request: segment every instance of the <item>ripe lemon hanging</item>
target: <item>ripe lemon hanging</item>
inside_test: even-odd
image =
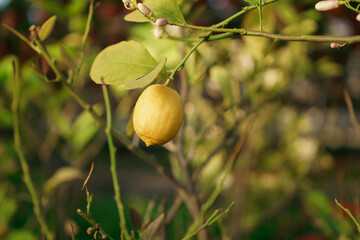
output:
[[[157,145],[161,145],[167,143],[175,137],[181,127],[183,121],[184,115],[183,103],[179,94],[175,90],[160,84],[155,84],[146,88],[139,97],[134,108],[133,119],[134,130],[141,139],[145,142],[146,146]]]

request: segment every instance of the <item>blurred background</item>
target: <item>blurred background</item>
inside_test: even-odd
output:
[[[196,187],[202,200],[206,199],[216,183],[225,161],[250,114],[257,113],[257,118],[247,143],[227,181],[225,187],[213,208],[225,208],[235,200],[235,208],[209,230],[209,239],[220,239],[230,235],[234,239],[295,239],[300,240],[355,239],[359,236],[354,224],[334,203],[335,197],[358,218],[360,214],[359,189],[360,146],[359,130],[351,123],[343,91],[348,90],[357,118],[360,99],[360,44],[355,44],[338,49],[330,49],[330,43],[281,42],[254,37],[244,37],[204,43],[186,64],[183,78],[187,83],[187,99],[185,103],[186,124],[184,128],[184,152],[189,163],[194,169],[203,163],[219,143],[223,143],[200,174]],[[59,84],[45,83],[30,66],[39,60],[37,54],[3,26],[0,30],[0,239],[40,239],[40,230],[32,209],[31,199],[22,180],[22,171],[14,148],[11,109],[13,83],[11,62],[15,55],[20,59],[22,84],[21,107],[21,127],[24,150],[31,169],[31,174],[41,198],[50,228],[56,229],[57,239],[70,239],[71,223],[76,227],[76,239],[89,239],[85,229],[90,225],[75,212],[77,208],[86,209],[86,193],[80,189],[93,161],[96,165],[87,187],[94,195],[91,210],[93,216],[111,236],[119,236],[118,222],[109,167],[110,163],[105,134]],[[106,46],[130,39],[140,41],[158,61],[167,56],[167,69],[175,67],[192,44],[154,38],[152,24],[127,23],[123,18],[128,12],[120,0],[112,1],[95,1],[94,15],[85,52],[86,57],[76,88],[80,95],[100,113],[104,113],[103,96],[100,88],[89,79],[89,71],[95,56]],[[32,24],[40,26],[51,16],[57,15],[56,27],[46,42],[48,50],[67,74],[72,62],[77,63],[90,2],[83,0],[0,0],[0,20],[26,36]],[[326,12],[317,12],[314,8],[316,0],[282,0],[264,7],[264,31],[286,34],[360,35],[360,24],[355,19],[356,14],[345,7]],[[119,180],[126,211],[132,206],[143,216],[152,203],[151,216],[157,216],[161,207],[169,208],[176,198],[176,192],[171,184],[148,165],[133,155],[116,141]],[[204,26],[212,25],[241,10],[247,3],[240,0],[178,0],[187,23]],[[140,92],[116,86],[110,88],[115,128],[124,133],[134,105]],[[181,239],[192,220],[187,208],[183,204],[168,230],[167,239]],[[158,158],[178,176],[175,157],[171,150],[172,145],[146,148],[142,142],[141,147]],[[253,11],[231,22],[229,26],[258,30],[258,11]],[[169,33],[178,33],[179,29],[168,28]],[[182,31],[183,35],[197,34],[190,31]],[[177,76],[174,87],[182,80]]]

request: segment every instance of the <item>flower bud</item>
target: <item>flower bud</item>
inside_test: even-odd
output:
[[[158,18],[156,21],[156,25],[160,27],[162,27],[168,24],[168,23],[167,19],[163,18]]]
[[[145,15],[150,16],[152,15],[152,11],[145,5],[141,3],[138,3],[137,6],[140,12],[144,14]]]
[[[338,7],[338,1],[336,0],[328,0],[326,1],[320,1],[316,3],[315,8],[316,10],[321,11],[326,11],[334,9]]]
[[[95,233],[95,229],[93,227],[89,227],[86,232],[87,232],[88,235],[91,235]]]
[[[158,39],[159,39],[161,38],[164,31],[162,27],[156,26],[153,31],[154,37]]]
[[[360,13],[358,13],[356,17],[356,20],[360,22]]]
[[[330,44],[330,47],[333,48],[338,48],[341,46],[337,43],[334,42]]]
[[[133,10],[137,8],[135,6],[133,2],[134,1],[128,0],[122,0],[123,3],[125,8],[129,10]]]

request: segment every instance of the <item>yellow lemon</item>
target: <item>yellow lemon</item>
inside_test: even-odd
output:
[[[167,143],[175,137],[181,127],[183,121],[184,115],[183,103],[179,94],[175,90],[160,84],[155,84],[146,88],[139,97],[134,108],[133,119],[134,130],[141,139],[145,142],[146,146],[157,145],[161,145]]]

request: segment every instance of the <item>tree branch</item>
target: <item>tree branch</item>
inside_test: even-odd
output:
[[[18,62],[14,60],[13,62],[14,84],[13,97],[12,106],[11,104],[13,121],[14,135],[14,147],[20,161],[21,167],[23,171],[23,180],[30,194],[33,205],[33,210],[35,214],[40,225],[42,231],[46,238],[46,239],[50,240],[55,239],[53,235],[50,231],[43,215],[40,202],[39,197],[36,191],[32,180],[30,174],[29,166],[26,160],[21,141],[19,112],[20,104],[20,96],[21,92],[20,81],[20,75],[19,71]]]
[[[268,32],[264,31],[253,30],[249,30],[241,28],[237,29],[222,28],[198,26],[186,24],[170,23],[173,25],[186,28],[208,32],[212,32],[229,33],[225,35],[216,36],[218,35],[213,36],[213,38],[209,38],[211,41],[239,36],[247,36],[260,37],[272,39],[276,41],[291,41],[314,42],[327,42],[331,43],[332,42],[350,44],[356,43],[360,42],[360,35],[348,36],[341,36],[319,35],[292,35],[273,33]],[[195,40],[195,38],[190,38],[189,41]]]
[[[77,209],[77,213],[89,223],[94,227],[99,227],[99,228],[98,232],[102,235],[103,239],[112,240],[113,240],[113,238],[109,236],[91,216],[91,215],[84,212],[80,209]]]

